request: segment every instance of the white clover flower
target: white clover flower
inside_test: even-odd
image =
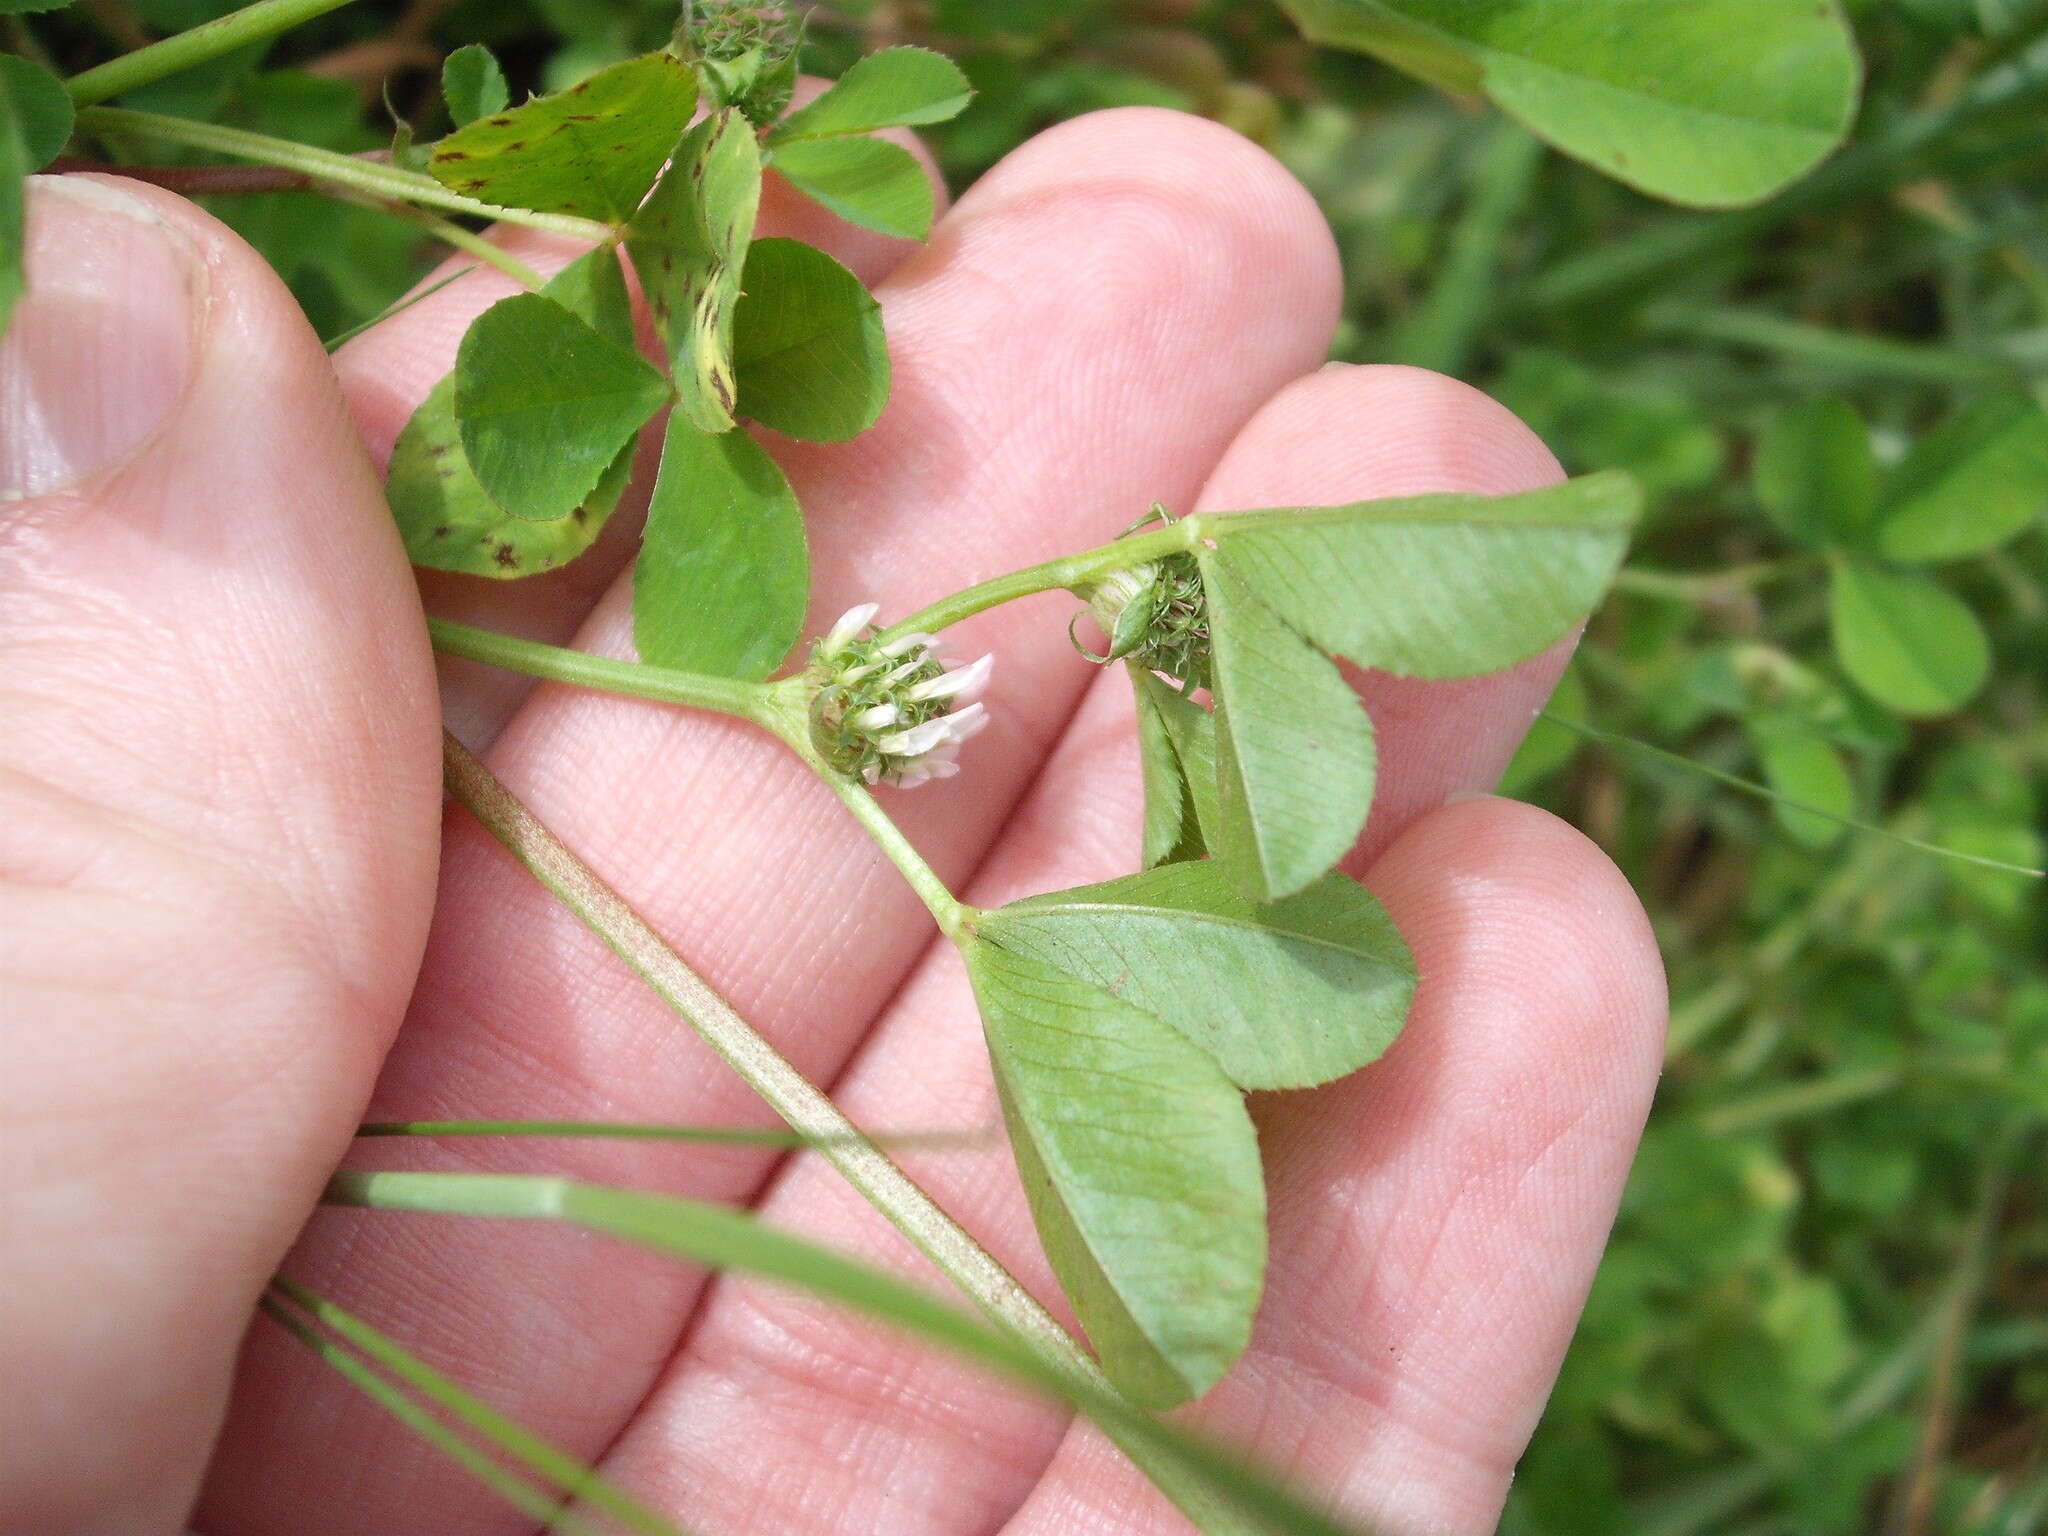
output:
[[[810,672],[816,684],[810,715],[812,742],[831,765],[871,785],[886,783],[905,788],[957,774],[959,747],[988,724],[987,710],[978,700],[992,673],[994,658],[988,654],[957,670],[935,655],[933,636],[916,633],[878,644],[871,628],[880,606],[870,603],[852,608],[835,623],[815,648]]]

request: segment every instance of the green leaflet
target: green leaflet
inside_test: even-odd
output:
[[[1378,901],[1343,874],[1328,874],[1296,895],[1262,906],[1240,897],[1214,863],[1204,861],[1170,864],[1111,882],[1022,900],[988,914],[977,926],[981,936],[1094,985],[1166,1022],[1211,1056],[1234,1083],[1245,1089],[1303,1088],[1342,1077],[1377,1058],[1398,1034],[1414,991],[1415,971],[1406,946]]]
[[[10,95],[0,95],[0,333],[4,333],[5,326],[25,290],[25,179],[31,170],[25,131]]]
[[[1151,674],[1133,668],[1135,719],[1145,806],[1141,842],[1141,868],[1150,869],[1170,860],[1182,843],[1184,829],[1190,825],[1187,782],[1155,691],[1166,686]]]
[[[744,258],[754,230],[760,195],[760,150],[750,121],[736,108],[724,108],[695,124],[676,147],[673,164],[628,231],[628,248],[657,321],[678,392],[679,407],[700,430],[720,433],[733,425],[737,391],[732,362],[733,312],[740,295]]]
[[[1211,524],[1221,548],[1204,557],[1204,572],[1219,566],[1325,651],[1399,675],[1438,678],[1479,675],[1526,660],[1563,636],[1596,606],[1620,560],[1642,498],[1632,478],[1611,470],[1515,496],[1437,495],[1303,511],[1238,514]]]
[[[47,70],[29,60],[10,54],[0,54],[0,101],[11,111],[20,133],[27,174],[38,172],[54,160],[71,136],[75,115],[74,105],[62,82]]]
[[[1205,1053],[1159,1020],[1032,958],[989,942],[964,945],[1021,1174],[1047,1254],[1112,1381],[1141,1404],[1164,1408],[1197,1396],[1218,1380],[1246,1345],[1263,1278],[1266,1245],[1264,1192],[1256,1136],[1238,1091]]]
[[[1787,835],[1805,846],[1820,848],[1838,842],[1846,830],[1845,822],[1798,808],[1805,805],[1845,819],[1854,815],[1854,789],[1848,770],[1839,752],[1807,722],[1785,713],[1764,713],[1749,717],[1744,723],[1770,789],[1798,805],[1774,802],[1772,812]]]
[[[0,334],[24,292],[26,221],[24,179],[49,162],[70,136],[73,111],[70,98],[57,78],[30,62],[10,55],[0,55]]]
[[[509,89],[501,68],[490,50],[481,44],[471,43],[455,50],[443,61],[442,76],[443,93],[451,117],[458,128],[504,111],[509,103]]]
[[[1866,425],[1852,406],[1836,398],[1816,398],[1787,407],[1775,417],[1758,444],[1753,472],[1756,492],[1766,511],[1789,536],[1813,545],[1855,545],[1866,542],[1877,495],[1877,474]]]
[[[1281,0],[1310,39],[1365,51],[1449,90],[1485,92],[1497,105],[1555,146],[1644,191],[1681,203],[1720,208],[1757,202],[1809,170],[1842,141],[1853,118],[1862,71],[1848,26],[1835,0],[1704,0],[1648,5],[1641,0]]]
[[[567,309],[607,339],[623,349],[631,350],[637,345],[630,298],[616,244],[603,244],[585,253],[559,270],[540,291]]]
[[[737,386],[737,413],[785,434],[808,441],[842,441],[868,429],[880,415],[889,395],[890,365],[879,304],[855,276],[826,253],[793,239],[760,239],[747,250],[741,296],[733,312],[733,365]]]
[[[695,105],[697,80],[687,66],[665,53],[654,53],[616,64],[565,90],[474,121],[438,142],[427,166],[432,175],[453,190],[505,206],[571,214],[621,225],[631,219],[669,156]]]
[[[1830,582],[1830,625],[1835,654],[1852,679],[1880,702],[1905,715],[1939,715],[1961,707],[1980,689],[1989,671],[1989,647],[1984,632],[1967,606],[1935,583],[1916,575],[1897,574],[1843,561],[1834,567]]]
[[[789,116],[769,135],[769,143],[860,134],[887,127],[938,123],[959,114],[974,94],[964,73],[944,55],[919,47],[901,46],[881,49],[858,60],[825,92]]]
[[[386,493],[414,565],[500,579],[520,578],[558,567],[582,554],[597,537],[630,481],[636,444],[629,439],[584,502],[563,517],[536,521],[513,515],[485,490],[471,468],[455,415],[455,375],[444,377],[415,412],[396,443],[388,471]],[[555,275],[542,291],[620,347],[634,345],[630,304],[616,245],[603,245],[583,254]]]
[[[1879,547],[1891,559],[1913,562],[1946,560],[1987,551],[2010,539],[2048,508],[2048,415],[2026,395],[2000,394],[1979,399],[1920,439],[1889,479],[1880,516]]]
[[[886,235],[921,240],[928,236],[935,213],[934,193],[925,171],[907,150],[886,140],[856,137],[787,143],[775,147],[770,164],[788,181],[841,218]]]
[[[1143,867],[1203,858],[1218,827],[1214,720],[1211,715],[1162,678],[1140,666],[1125,664],[1133,680],[1146,799],[1146,817],[1143,850]]]
[[[1525,660],[1566,635],[1596,605],[1621,557],[1642,496],[1629,475],[1607,472],[1511,496],[1435,495],[1321,508],[1263,510],[1201,517],[1197,556],[1210,613],[1217,796],[1214,833],[1205,842],[1245,897],[1264,902],[1298,891],[1336,864],[1363,827],[1375,784],[1371,723],[1329,655],[1403,675],[1439,678],[1479,675]]]
[[[677,414],[671,415],[641,552],[633,574],[635,640],[643,662],[757,681],[772,672],[799,638],[809,595],[808,559],[803,520],[794,492],[776,462],[742,430],[708,435]]]
[[[629,440],[583,504],[562,518],[537,521],[514,516],[493,499],[476,478],[465,453],[454,410],[455,379],[452,374],[442,379],[412,416],[395,444],[387,475],[386,494],[413,565],[496,579],[516,579],[553,569],[581,555],[597,537],[630,481],[636,444]]]
[[[473,321],[460,346],[455,373],[455,409],[466,454],[478,480],[494,499],[515,515],[546,521],[566,516],[585,502],[606,470],[670,394],[666,380],[633,349],[603,335],[561,303],[543,294],[519,294],[499,301]]]
[[[1211,850],[1238,889],[1253,900],[1268,901],[1299,891],[1329,870],[1349,850],[1363,828],[1373,795],[1376,756],[1371,723],[1348,682],[1329,659],[1290,628],[1231,573],[1204,556],[1203,576],[1211,617],[1218,834],[1210,842]]]

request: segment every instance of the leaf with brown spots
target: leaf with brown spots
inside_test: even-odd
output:
[[[744,260],[754,229],[761,190],[761,158],[752,125],[737,109],[728,108],[706,117],[682,137],[669,170],[628,230],[627,245],[663,337],[682,410],[700,430],[717,433],[733,427],[736,396],[733,359],[733,311],[739,297]]]
[[[414,414],[393,448],[386,493],[413,565],[497,579],[515,579],[557,568],[582,554],[597,538],[629,482],[636,444],[629,441],[584,503],[565,517],[541,521],[517,518],[492,498],[477,479],[464,452],[454,410],[454,376],[441,380]]]
[[[671,55],[656,53],[632,59],[599,72],[574,87],[474,121],[439,142],[428,164],[429,172],[450,189],[505,206],[594,217],[620,226],[630,219],[654,183],[693,110],[697,92],[695,73]]]

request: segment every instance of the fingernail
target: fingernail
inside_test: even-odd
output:
[[[107,472],[131,459],[167,421],[192,380],[207,289],[204,260],[194,243],[140,198],[106,182],[55,176],[30,178],[27,212],[26,291],[0,344],[0,502],[45,495]]]

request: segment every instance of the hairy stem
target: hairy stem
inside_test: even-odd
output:
[[[321,183],[376,198],[507,223],[516,223],[596,243],[612,237],[611,226],[579,218],[492,205],[455,193],[428,176],[407,171],[382,162],[338,153],[239,129],[164,115],[93,105],[79,111],[78,127],[90,133],[154,138],[303,174],[317,191]]]
[[[945,933],[954,937],[970,915],[867,790],[821,760],[809,741],[808,724],[791,683],[755,684],[610,659],[430,617],[428,626],[437,651],[549,680],[714,711],[750,721],[770,731],[829,785],[914,889]]]
[[[794,724],[776,730],[780,738],[828,785],[919,896],[944,934],[957,940],[975,912],[955,898],[948,886],[907,838],[866,787],[819,758],[802,727]]]
[[[848,1182],[937,1266],[996,1325],[1006,1330],[1040,1362],[1094,1397],[1118,1395],[1091,1357],[1028,1291],[716,993],[640,916],[509,792],[461,742],[444,732],[445,783],[451,796],[472,813],[520,862],[635,971],[799,1134],[810,1139]],[[1146,1440],[1110,1424],[1105,1431],[1146,1475],[1209,1536],[1250,1536],[1267,1528],[1243,1515]]]
[[[476,757],[451,736],[443,737],[446,787],[511,853],[638,974],[799,1134],[815,1145],[855,1187],[990,1316],[1029,1343],[1043,1359],[1086,1374],[1097,1385],[1100,1378],[1074,1341],[1002,1267],[885,1156],[814,1086],[677,955],[653,929],[502,785]]]
[[[1015,571],[969,587],[933,603],[889,627],[878,638],[884,642],[913,633],[935,633],[975,615],[1014,600],[1053,590],[1077,590],[1114,572],[1191,548],[1199,535],[1197,520],[1188,518],[1159,529],[1120,539],[1084,552]]]
[[[475,661],[541,679],[708,710],[765,725],[776,694],[766,685],[607,658],[431,617],[427,623],[435,649],[445,655]]]
[[[75,75],[64,83],[76,105],[89,106],[191,68],[248,44],[270,38],[304,22],[347,5],[353,0],[263,0],[137,50]]]

